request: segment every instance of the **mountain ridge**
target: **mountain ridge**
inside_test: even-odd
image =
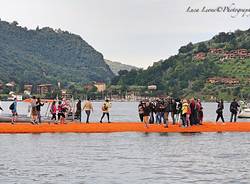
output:
[[[131,65],[120,63],[122,62],[113,61],[106,59],[105,60],[105,61],[109,66],[112,71],[115,75],[118,75],[118,73],[120,70],[124,70],[131,71],[132,69],[137,70],[140,68]]]
[[[27,28],[19,26],[17,22],[8,23],[4,21],[0,21],[0,62],[1,66],[0,71],[0,77],[3,82],[13,81],[21,85],[26,83],[31,84],[50,83],[57,84],[58,81],[66,85],[69,83],[80,83],[78,84],[87,83],[93,81],[99,81],[108,82],[114,77],[113,73],[105,62],[102,54],[97,51],[79,36],[59,29],[55,30],[51,28],[47,27],[28,30]]]

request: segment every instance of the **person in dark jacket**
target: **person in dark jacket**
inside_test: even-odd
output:
[[[150,124],[154,124],[155,118],[154,119],[155,109],[155,105],[153,101],[149,103],[150,111],[150,117],[149,122]]]
[[[57,112],[56,101],[53,101],[50,109],[51,116],[52,114],[51,120],[55,120],[56,122],[56,114]]]
[[[164,116],[165,111],[164,100],[161,100],[160,105],[160,113],[161,111],[160,116],[161,114],[160,119],[160,125],[161,123],[162,122],[164,123],[165,119]],[[162,120],[162,121],[161,121],[161,120]]]
[[[198,117],[197,104],[196,100],[193,98],[191,99],[190,100],[190,108],[191,112],[190,117],[190,123],[191,127],[193,125],[197,125],[198,123]]]
[[[173,125],[175,125],[176,119],[175,120],[175,116],[177,113],[177,104],[175,100],[173,98],[171,101],[171,114]]]
[[[233,99],[233,103],[232,101],[230,105],[230,109],[231,115],[230,121],[231,123],[234,117],[234,122],[236,122],[237,113],[238,111],[238,107],[240,107],[240,106],[236,100],[237,99]]]
[[[218,122],[219,118],[221,118],[223,123],[226,121],[224,121],[223,112],[224,106],[223,99],[219,100],[221,101],[215,101],[218,103],[216,112],[217,114],[216,122]]]
[[[197,99],[197,104],[196,102],[198,117],[198,124],[201,125],[202,125],[203,119],[203,109],[202,104],[200,99]]]
[[[81,104],[81,100],[79,99],[76,105],[76,111],[75,116],[76,114],[76,119],[80,121],[81,123],[81,109],[82,111]]]
[[[44,104],[43,102],[42,104],[40,98],[37,98],[36,107],[37,115],[38,123],[41,123],[41,107],[45,105]]]
[[[171,103],[172,103],[170,98],[167,98],[164,104],[165,108],[164,115],[164,122],[166,129],[168,126],[168,117],[169,115],[172,111],[172,107]]]
[[[143,107],[143,103],[141,100],[138,106],[138,110],[140,121],[143,122],[143,116],[144,112]]]
[[[182,100],[178,99],[177,112],[177,122],[179,122],[182,116]]]
[[[160,109],[161,105],[160,99],[159,101],[158,99],[156,102],[155,108],[156,118],[156,123],[161,124],[161,107]]]

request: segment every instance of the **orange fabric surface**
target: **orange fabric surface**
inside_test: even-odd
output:
[[[64,133],[68,132],[83,133],[98,133],[121,132],[160,132],[158,133],[178,132],[182,133],[187,132],[250,132],[250,122],[232,123],[224,123],[226,124],[218,123],[216,124],[211,122],[203,123],[203,125],[189,127],[187,128],[181,127],[178,125],[170,125],[167,129],[162,125],[158,125],[154,124],[149,126],[147,129],[143,123],[122,122],[120,123],[92,123],[88,124],[76,122],[70,122],[67,124],[49,124],[45,122],[39,125],[33,125],[27,122],[28,123],[17,123],[13,125],[10,123],[0,123],[0,133]]]

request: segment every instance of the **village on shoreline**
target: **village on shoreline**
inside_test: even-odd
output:
[[[48,99],[64,98],[69,99],[73,98],[76,99],[85,99],[90,98],[94,101],[101,101],[107,98],[113,101],[122,102],[137,102],[149,98],[165,98],[171,95],[164,95],[157,93],[157,85],[143,86],[127,86],[125,90],[123,86],[114,85],[110,85],[103,82],[95,82],[87,84],[82,86],[82,91],[78,91],[78,93],[72,92],[71,89],[60,89],[60,83],[57,85],[49,84],[45,84],[35,85],[27,84],[23,85],[23,92],[16,92],[16,86],[15,82],[11,82],[4,84],[0,84],[0,101],[11,101],[15,98],[20,101],[28,99],[32,96],[37,96],[41,98]],[[239,84],[239,81],[232,78],[212,77],[207,80],[207,84],[223,84],[227,85],[232,86]],[[214,96],[210,96],[210,98],[202,99],[208,102],[213,102],[218,98]]]

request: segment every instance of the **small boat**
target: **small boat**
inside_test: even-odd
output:
[[[239,118],[250,118],[250,108],[245,108],[247,109],[243,109],[239,112],[238,117]]]
[[[250,118],[250,109],[249,105],[245,102],[243,101],[238,102],[240,103],[240,110],[238,116],[238,118]]]

